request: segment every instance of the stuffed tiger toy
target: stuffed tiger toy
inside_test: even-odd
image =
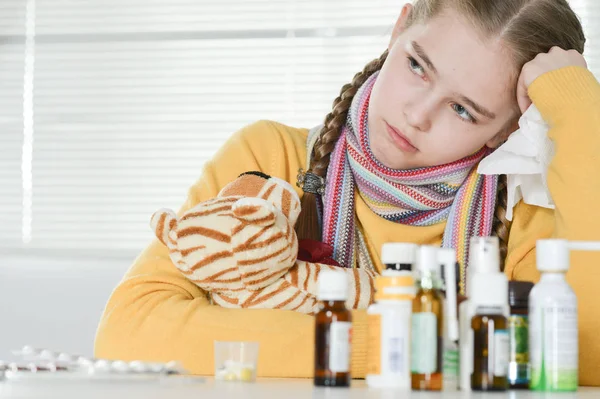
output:
[[[180,272],[207,293],[215,304],[229,308],[267,308],[291,310],[312,315],[318,311],[317,282],[320,271],[327,268],[348,274],[349,294],[347,305],[352,308],[365,308],[373,301],[374,289],[373,272],[361,269],[350,269],[318,263],[298,261],[298,243],[294,226],[300,212],[300,199],[291,185],[283,180],[257,172],[246,172],[223,188],[217,197],[198,204],[178,218],[172,210],[160,209],[152,216],[151,225],[158,239],[168,247],[171,259]]]

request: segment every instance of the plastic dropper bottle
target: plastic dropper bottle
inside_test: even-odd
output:
[[[502,273],[477,273],[471,278],[472,290],[472,295],[470,299],[476,306],[471,326],[473,333],[473,371],[471,377],[471,389],[479,391],[504,391],[508,388],[509,343],[508,326],[507,319],[504,314],[508,301],[508,282],[506,276]]]
[[[351,382],[350,368],[352,315],[345,305],[348,295],[348,281],[345,273],[328,270],[324,270],[319,274],[318,287],[318,299],[320,303],[320,310],[315,316],[315,360],[314,385],[318,386],[339,387],[349,387]]]
[[[369,387],[382,388],[411,389],[410,348],[412,303],[415,296],[415,285],[412,273],[412,267],[415,261],[416,251],[416,244],[390,243],[382,246],[382,261],[387,265],[381,276],[377,276],[375,282],[376,287],[375,302],[367,310],[368,324],[367,371],[366,382]]]
[[[459,337],[459,333],[457,313],[457,290],[458,290],[456,253],[454,249],[450,248],[442,248],[438,250],[438,258],[442,267],[444,279],[444,327],[442,371],[443,375],[443,389],[446,391],[456,391],[459,387],[459,348],[458,343]]]
[[[476,301],[472,299],[473,293],[473,277],[479,274],[495,274],[505,276],[500,270],[499,242],[497,237],[480,237],[476,236],[471,238],[470,242],[469,257],[469,264],[467,269],[466,286],[466,291],[467,299],[462,302],[459,307],[459,349],[460,375],[459,382],[461,391],[471,391],[471,376],[473,372],[473,340],[472,321],[477,305]],[[503,315],[509,317],[509,309],[508,302],[504,308]]]
[[[538,240],[536,245],[537,267],[542,274],[540,280],[531,291],[529,301],[529,334],[531,373],[530,389],[536,391],[576,391],[578,386],[578,307],[576,295],[566,280],[565,275],[569,267],[569,250],[600,251],[600,242],[569,241],[557,239]]]
[[[418,291],[413,302],[411,358],[412,384],[412,390],[424,390],[439,391],[443,388],[442,373],[442,357],[443,339],[444,299],[440,290],[441,283],[440,268],[440,263],[438,259],[438,247],[424,245],[420,247],[418,254]]]

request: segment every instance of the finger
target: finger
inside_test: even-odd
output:
[[[528,94],[528,89],[526,85],[524,77],[525,73],[524,74],[525,67],[524,67],[519,77],[517,85],[517,99],[519,107],[522,114],[526,111],[532,103],[532,102]]]

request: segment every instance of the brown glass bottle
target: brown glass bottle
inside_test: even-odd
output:
[[[340,272],[328,272],[322,271],[319,277],[319,291],[320,309],[315,318],[315,358],[314,385],[332,387],[349,387],[351,382],[350,366],[351,346],[351,324],[352,320],[351,311],[346,308],[345,301],[347,296],[346,275]]]
[[[476,315],[472,319],[473,343],[473,372],[471,376],[471,388],[475,391],[505,391],[508,386],[508,381],[507,374],[508,370],[509,348],[509,341],[507,327],[507,319],[502,314],[502,308],[481,308],[476,311]]]
[[[443,362],[443,305],[444,299],[440,289],[441,285],[440,264],[437,260],[437,248],[428,246],[422,246],[419,251],[419,262],[418,267],[419,273],[418,290],[413,305],[411,348],[411,385],[413,390],[425,390],[438,391],[442,390],[443,384],[442,366]]]

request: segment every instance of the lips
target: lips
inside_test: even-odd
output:
[[[406,153],[414,153],[418,152],[418,150],[407,137],[403,134],[397,129],[385,122],[387,132],[394,143],[399,149]]]

